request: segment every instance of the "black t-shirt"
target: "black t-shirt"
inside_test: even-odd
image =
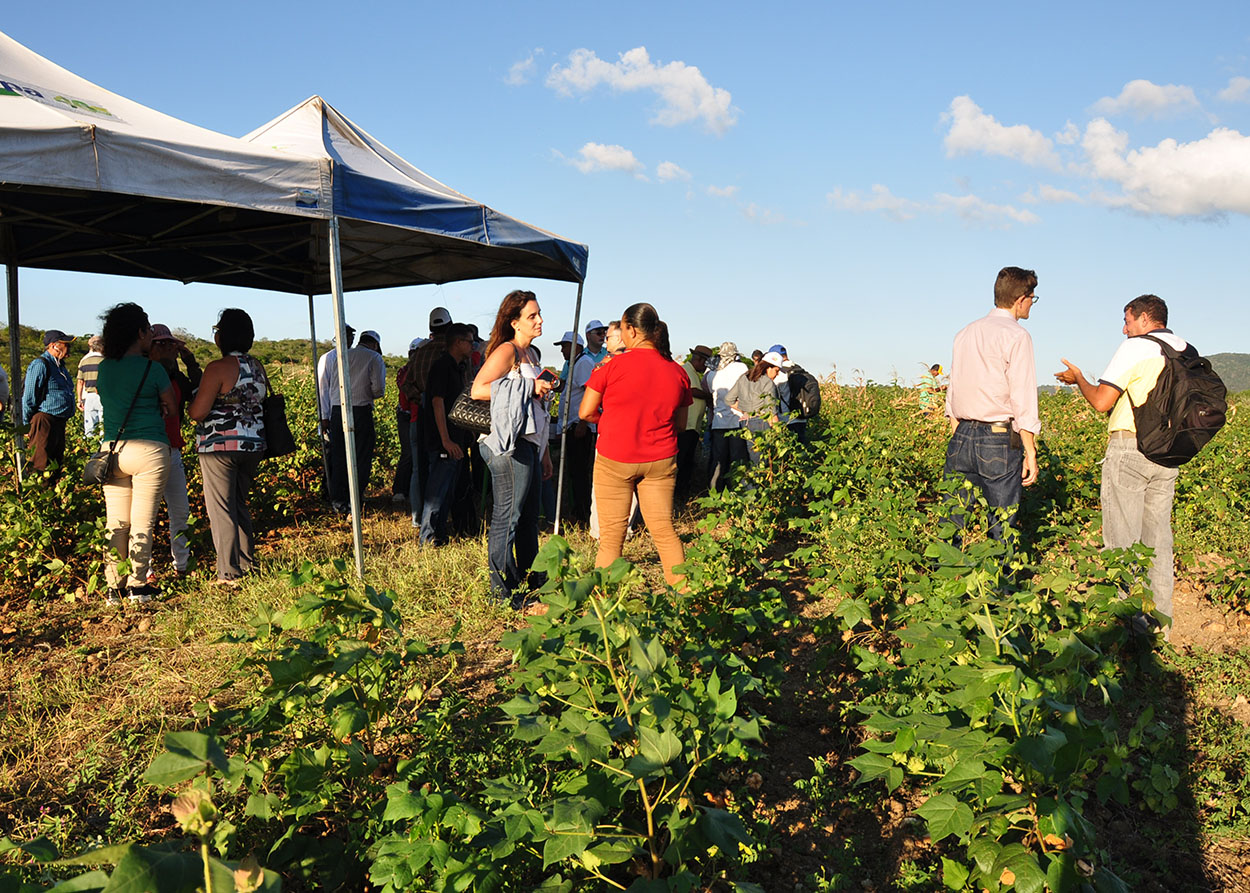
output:
[[[428,374],[424,396],[427,446],[437,453],[442,452],[443,447],[434,414],[432,401],[436,396],[443,399],[444,415],[449,414],[457,398],[463,390],[465,382],[461,368],[450,353],[444,353],[431,366]],[[471,433],[448,421],[447,428],[450,439],[461,447],[467,446]]]

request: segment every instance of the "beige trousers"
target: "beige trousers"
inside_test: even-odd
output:
[[[104,486],[109,547],[105,554],[107,583],[110,589],[145,585],[152,558],[153,539],[170,467],[170,446],[153,440],[122,440],[117,450],[118,471]],[[128,577],[123,580],[118,567],[121,560],[128,560],[130,565]]]
[[[672,523],[673,496],[676,478],[676,456],[648,463],[620,463],[599,454],[595,463],[594,492],[599,515],[600,537],[596,566],[607,567],[620,557],[635,493],[646,525],[657,548],[666,579],[670,585],[676,585],[684,579],[672,569],[684,561],[683,547]]]

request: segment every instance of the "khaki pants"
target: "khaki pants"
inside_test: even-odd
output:
[[[106,524],[109,534],[109,550],[106,554],[106,578],[109,588],[145,586],[151,562],[154,531],[158,518],[170,465],[170,446],[166,443],[143,440],[122,440],[117,450],[118,472],[103,487],[106,505]],[[121,578],[115,553],[122,559],[129,559],[131,567],[127,581]]]
[[[683,547],[672,523],[673,496],[676,478],[676,456],[648,463],[620,463],[601,455],[596,456],[594,485],[595,497],[599,516],[600,538],[596,567],[607,567],[620,557],[633,500],[635,493],[645,522],[659,553],[666,579],[672,585],[676,585],[684,579],[672,569],[684,561]]]

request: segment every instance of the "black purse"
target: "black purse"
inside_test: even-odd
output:
[[[266,396],[261,402],[266,442],[265,459],[286,455],[296,451],[297,445],[288,423],[286,412],[286,401],[285,396],[274,392],[268,378],[267,373],[262,366],[266,387]]]
[[[117,470],[118,460],[116,451],[130,417],[153,362],[149,360],[116,438],[112,442],[108,450],[100,449],[87,459],[83,469],[83,482],[92,485],[102,485],[108,482],[115,474]]]
[[[489,400],[476,400],[471,397],[472,381],[470,381],[456,399],[447,417],[449,422],[461,428],[480,435],[488,435],[491,430],[491,409]],[[519,354],[515,344],[511,344],[514,351],[514,369],[519,363]]]
[[[472,381],[457,398],[447,418],[449,422],[461,428],[477,434],[489,434],[491,429],[491,406],[488,400],[476,400],[471,397]]]

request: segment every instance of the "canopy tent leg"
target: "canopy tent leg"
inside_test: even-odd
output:
[[[18,268],[17,262],[11,262],[6,267],[9,340],[10,391],[8,414],[15,427],[13,442],[15,454],[16,482],[19,492],[23,479],[24,455],[24,438],[20,430],[23,419],[19,416],[24,387],[24,378],[21,367],[20,344]],[[7,227],[4,236],[9,243],[10,257],[14,256],[11,232]]]
[[[321,455],[323,468],[323,484],[325,493],[329,493],[329,466],[326,448],[326,439],[323,433],[320,416],[320,405],[321,397],[319,376],[317,371],[318,361],[318,350],[315,326],[314,296],[310,294],[308,298],[310,331],[310,339],[314,385],[314,397],[317,405],[318,425],[317,437]]]
[[[579,282],[572,330],[574,334],[574,348],[570,351],[573,355],[568,364],[561,400],[559,418],[561,429],[560,439],[561,449],[557,482],[556,507],[553,529],[554,535],[559,535],[561,518],[568,425],[570,409],[569,404],[572,393],[571,383],[577,358],[576,349],[584,282]]]
[[[329,243],[331,286],[333,297],[337,364],[338,368],[341,412],[346,451],[346,462],[351,512],[350,519],[352,531],[354,560],[358,579],[364,579],[364,565],[361,520],[362,500],[357,472],[350,381],[348,373],[347,338],[346,332],[338,217],[329,218]]]

